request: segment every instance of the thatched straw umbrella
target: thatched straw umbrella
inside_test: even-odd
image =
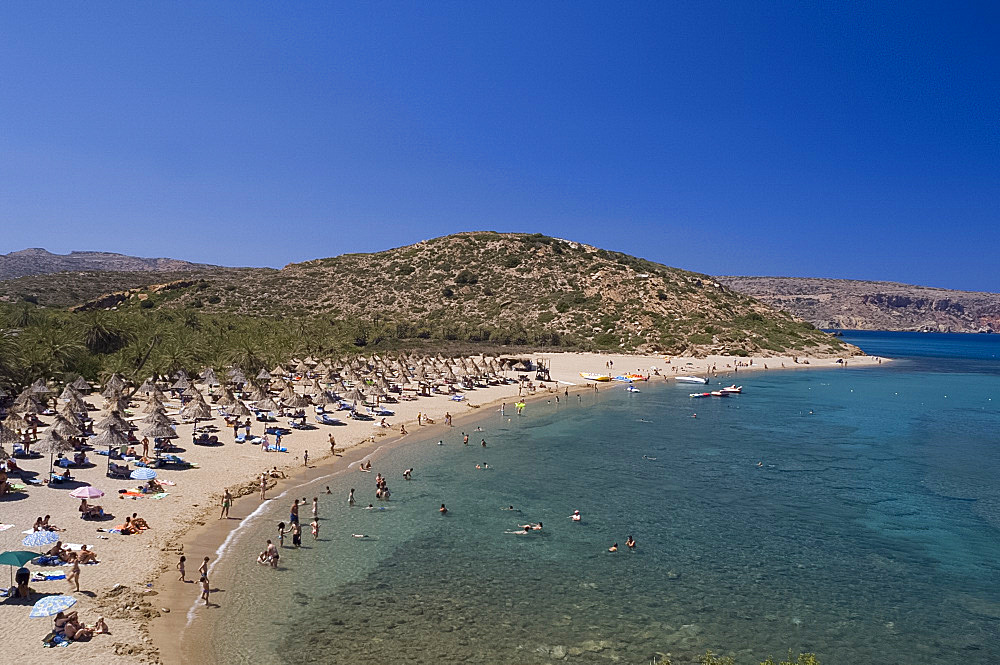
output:
[[[111,458],[111,451],[115,448],[123,448],[128,446],[129,440],[127,436],[115,426],[111,426],[99,435],[91,438],[89,442],[92,447],[108,447],[108,472],[110,472]]]
[[[78,376],[69,386],[81,392],[88,392],[92,390],[92,386],[81,376]]]
[[[274,400],[267,396],[264,397],[264,398],[256,402],[255,406],[258,410],[265,411],[275,411],[279,409],[278,404]]]
[[[240,401],[236,401],[234,405],[229,410],[229,415],[241,418],[252,416],[252,412]]]
[[[120,411],[112,410],[102,419],[94,424],[94,429],[101,431],[114,427],[121,431],[129,431],[133,426],[124,418]]]
[[[68,438],[81,436],[83,433],[82,429],[61,414],[57,414],[50,429],[58,433],[61,437]]]
[[[43,453],[46,452],[50,453],[50,464],[49,477],[50,481],[53,465],[54,455],[58,453],[64,453],[74,450],[72,444],[66,440],[53,428],[49,428],[35,444],[36,450]]]
[[[170,425],[159,423],[157,424],[150,424],[141,429],[140,432],[143,436],[155,439],[160,438],[177,438],[177,433]]]
[[[265,369],[261,369],[259,373],[254,377],[258,380],[269,381],[273,378],[271,373]]]
[[[213,368],[209,367],[201,374],[201,378],[204,384],[209,385],[219,385],[220,383]]]
[[[291,399],[283,400],[283,405],[288,408],[304,408],[313,404],[307,396],[296,394]]]
[[[171,385],[171,389],[182,391],[185,390],[191,386],[190,382],[187,378],[182,376],[182,377],[178,379]]]
[[[159,424],[170,426],[173,424],[171,420],[164,411],[154,411],[140,421],[143,427],[150,425]]]
[[[226,388],[216,402],[218,405],[228,407],[233,406],[237,401],[231,389]]]

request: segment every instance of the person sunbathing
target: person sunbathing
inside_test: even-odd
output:
[[[84,544],[85,545],[81,545],[81,550],[76,553],[77,561],[81,564],[98,563],[96,553],[88,549],[88,546]]]
[[[81,499],[81,504],[79,508],[80,513],[81,511],[83,519],[97,517],[101,517],[105,514],[101,505],[89,505],[86,499]]]
[[[73,624],[75,627],[79,625],[78,613],[75,611],[68,613],[60,611],[54,618],[54,632],[62,634],[68,625]]]
[[[51,556],[61,558],[59,559],[65,560],[64,556],[65,557],[68,550],[64,549],[62,545],[62,541],[60,540],[55,543],[52,548],[45,553],[47,556]]]
[[[134,527],[131,523],[131,518],[127,517],[125,523],[115,528],[123,535],[132,535],[138,533],[138,529]]]
[[[154,479],[150,479],[147,484],[146,489],[147,492],[160,493],[164,491],[162,485]]]
[[[131,446],[129,446],[125,452],[125,456],[130,457],[136,457],[137,455],[135,448]]]
[[[133,513],[131,517],[131,523],[136,529],[141,530],[146,530],[150,528],[148,524],[144,519],[137,516],[137,513]]]

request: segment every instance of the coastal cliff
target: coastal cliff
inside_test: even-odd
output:
[[[773,307],[808,321],[819,328],[899,331],[989,333],[1000,332],[1000,294],[960,291],[898,283],[814,278],[721,276],[717,280],[732,289],[758,299]]]

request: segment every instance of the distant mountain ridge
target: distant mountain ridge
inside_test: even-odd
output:
[[[1000,294],[994,293],[961,291],[888,282],[816,278],[720,276],[716,280],[734,290],[754,297],[779,310],[784,310],[821,328],[903,331],[966,332],[1000,332]]]
[[[145,258],[109,252],[87,251],[73,251],[68,254],[54,254],[42,248],[30,248],[0,255],[0,281],[30,276],[71,271],[156,272],[173,272],[209,269],[219,267],[209,264],[201,264],[169,258]]]

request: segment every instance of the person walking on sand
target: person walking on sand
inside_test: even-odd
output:
[[[180,574],[179,581],[186,582],[185,566],[186,558],[185,556],[181,555],[176,567]]]
[[[143,451],[143,457],[148,457],[149,441],[148,437],[144,436],[141,442]]]
[[[198,570],[200,576],[203,578],[207,577],[210,558],[206,556]]]
[[[308,461],[309,457],[308,450],[304,450],[303,457],[303,462],[304,466],[308,466]]]
[[[260,477],[260,497],[262,501],[266,499],[267,479],[267,473],[262,473]]]
[[[222,501],[222,507],[219,519],[228,518],[229,516],[229,512],[232,502],[233,498],[229,490],[225,489]]]
[[[71,586],[75,586],[75,591],[80,592],[80,585],[79,576],[81,571],[79,558],[76,554],[72,554],[70,559],[72,566],[71,570],[66,576],[67,581]]]
[[[328,438],[330,449],[331,454],[334,455],[336,454],[336,449],[335,438],[333,434],[331,433]]]

